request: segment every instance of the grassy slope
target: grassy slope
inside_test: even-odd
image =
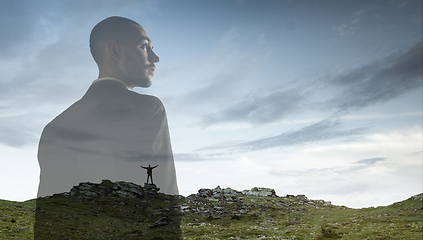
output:
[[[182,202],[189,202],[190,209],[204,209],[200,212],[192,211],[184,211],[181,227],[185,239],[328,239],[329,237],[347,239],[422,239],[423,229],[423,219],[422,200],[407,200],[384,207],[357,209],[352,209],[342,206],[324,205],[317,202],[308,202],[280,197],[267,197],[245,196],[242,202],[229,203],[225,202],[217,202],[211,203],[206,200],[200,200],[192,198],[182,198]],[[24,202],[16,202],[0,200],[0,239],[32,239],[33,231],[35,200],[31,200]],[[109,239],[107,233],[111,231],[110,225],[118,224],[120,230],[135,233],[134,226],[114,217],[104,220],[103,225],[98,221],[97,228],[92,228],[94,237],[86,239]],[[212,211],[204,214],[204,210],[216,208],[217,207],[225,209],[227,213],[217,213]],[[60,211],[70,214],[80,210],[67,207]],[[87,215],[82,223],[89,223],[93,221],[92,217]],[[246,210],[246,213],[238,214],[240,210]],[[134,208],[134,212],[140,210]],[[140,228],[140,232],[146,230]]]
[[[182,228],[185,238],[208,239],[226,239],[230,238],[235,239],[249,238],[254,239],[258,237],[265,239],[323,239],[323,231],[326,238],[331,237],[342,237],[342,239],[422,239],[423,229],[423,218],[422,201],[411,199],[385,207],[358,209],[353,209],[337,206],[324,206],[320,204],[310,205],[302,201],[284,198],[256,197],[246,197],[243,205],[249,205],[252,211],[239,217],[229,214],[220,219],[206,218],[201,219],[201,215],[195,214],[189,214],[185,216]],[[276,204],[281,200],[290,207],[277,207]],[[198,218],[200,223],[193,223],[193,219]]]
[[[0,239],[32,239],[33,234],[34,214],[33,210],[35,206],[36,199],[27,201],[23,202],[17,202],[2,200],[0,200]]]

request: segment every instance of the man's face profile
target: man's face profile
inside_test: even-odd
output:
[[[123,81],[124,81],[129,85],[133,87],[148,87],[152,84],[151,79],[153,77],[155,69],[155,63],[159,61],[159,57],[153,52],[153,48],[152,43],[148,36],[148,35],[143,28],[135,25],[134,29],[128,37],[128,43],[121,46],[122,52],[122,57],[119,66],[124,77]]]

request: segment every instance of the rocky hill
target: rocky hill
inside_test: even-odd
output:
[[[327,201],[309,199],[304,195],[277,196],[273,189],[256,187],[249,190],[239,191],[229,188],[200,189],[197,193],[186,197],[165,195],[159,192],[158,188],[153,185],[141,186],[126,182],[112,182],[105,180],[100,184],[82,183],[67,192],[24,202],[13,202],[0,200],[0,239],[34,239],[34,232],[37,239],[180,239],[182,235],[184,239],[326,239],[334,238],[351,239],[422,239],[423,229],[423,194],[416,195],[404,201],[385,207],[354,209],[343,206],[336,206]]]

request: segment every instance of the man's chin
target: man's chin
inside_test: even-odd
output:
[[[139,83],[138,86],[144,88],[148,88],[152,85],[152,81],[149,79],[147,80],[140,81],[140,85]]]
[[[149,88],[152,84],[151,80],[149,83],[144,86],[144,88]]]

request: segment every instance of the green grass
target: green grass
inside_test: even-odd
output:
[[[17,202],[2,200],[0,200],[0,239],[33,239],[33,234],[34,214],[33,209],[35,209],[35,199],[23,202]]]
[[[229,203],[224,201],[214,202],[193,197],[180,198],[178,203],[193,209],[200,209],[199,212],[190,210],[183,212],[180,228],[185,239],[367,239],[422,239],[423,229],[423,201],[410,199],[384,207],[353,209],[342,206],[324,205],[317,202],[309,202],[281,197],[260,197],[243,195],[244,200],[240,202]],[[77,200],[58,196],[46,199],[42,208],[51,210],[45,213],[48,220],[45,225],[45,230],[53,229],[62,233],[61,239],[143,239],[163,233],[163,229],[151,229],[147,227],[162,216],[171,215],[175,217],[179,213],[171,212],[170,205],[163,209],[163,203],[175,204],[166,195],[160,194],[156,196],[123,200],[114,196],[104,197],[95,201]],[[36,206],[36,200],[31,200],[24,202],[16,202],[0,200],[0,239],[33,239],[34,210]],[[222,213],[213,209],[224,209]],[[38,210],[37,215],[44,210]]]
[[[230,214],[223,214],[220,219],[216,219],[212,216],[194,213],[185,214],[181,226],[185,239],[254,239],[258,238],[265,239],[334,239],[338,238],[347,239],[422,239],[423,229],[423,218],[422,201],[409,199],[386,207],[355,209],[339,206],[318,204],[312,205],[302,201],[277,197],[261,197],[247,196],[241,205],[232,204],[226,208],[235,211],[247,206],[250,212],[234,217]],[[286,204],[291,206],[285,207],[279,207],[275,205],[281,200]],[[194,222],[196,218],[198,222]]]

